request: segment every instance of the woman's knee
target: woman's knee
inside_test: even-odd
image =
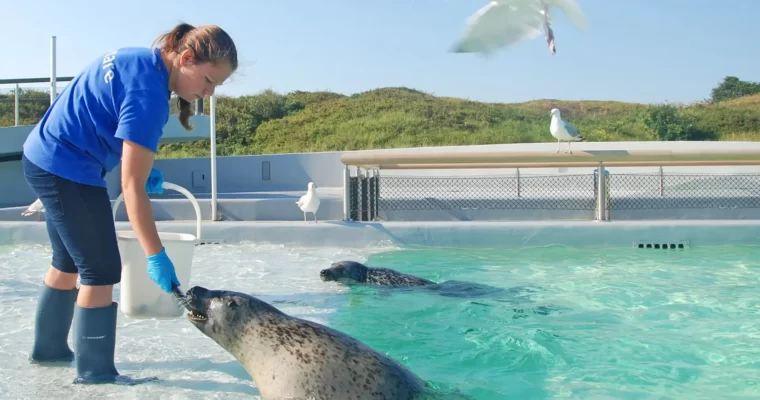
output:
[[[69,273],[61,271],[54,266],[50,266],[44,280],[46,285],[53,288],[61,290],[70,290],[75,289],[78,275],[77,273]]]

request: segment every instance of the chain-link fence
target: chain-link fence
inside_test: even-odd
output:
[[[734,174],[656,173],[612,173],[605,169],[604,196],[598,197],[597,172],[568,174],[522,174],[518,168],[512,173],[482,176],[391,175],[385,176],[379,171],[364,171],[350,179],[350,203],[351,219],[358,221],[387,220],[487,220],[555,218],[566,219],[596,219],[600,200],[604,206],[605,219],[627,218],[635,214],[642,218],[672,216],[674,210],[712,210],[712,215],[719,215],[714,211],[757,209],[760,213],[760,173]]]
[[[614,210],[657,209],[721,209],[760,208],[760,174],[724,174],[664,173],[640,173],[636,174],[622,173],[609,175],[609,209]]]

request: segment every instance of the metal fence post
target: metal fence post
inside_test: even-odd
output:
[[[663,195],[663,181],[664,179],[663,174],[663,170],[662,166],[659,166],[659,193],[661,198]]]
[[[520,169],[518,168],[516,168],[516,178],[517,184],[516,182],[517,188],[517,197],[521,197],[520,174]]]
[[[347,222],[351,220],[351,192],[350,188],[351,182],[351,173],[348,165],[345,165],[343,171],[343,220]]]
[[[601,161],[597,170],[595,170],[595,175],[597,186],[597,214],[596,221],[606,221],[607,195],[607,186],[606,171],[604,166]]]
[[[14,111],[15,117],[15,126],[19,126],[20,120],[20,88],[18,83],[16,83],[15,86],[15,97],[14,95],[15,101]]]
[[[362,177],[363,177],[362,169],[359,167],[357,167],[357,203],[356,201],[357,207],[357,221],[363,221],[363,203],[364,193],[363,188],[363,181]]]

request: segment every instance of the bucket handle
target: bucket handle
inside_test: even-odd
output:
[[[185,195],[191,202],[194,208],[197,217],[196,238],[198,241],[201,237],[201,213],[199,205],[195,197],[188,190],[181,186],[168,182],[163,182],[162,186],[164,189],[168,189],[177,191]],[[116,199],[113,206],[113,215],[114,221],[116,218],[116,212],[123,199],[123,193],[121,193]]]

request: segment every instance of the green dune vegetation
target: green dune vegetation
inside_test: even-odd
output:
[[[282,94],[267,90],[257,94],[233,97],[220,95],[217,99],[217,155],[236,155],[352,150],[430,146],[547,142],[555,142],[549,133],[550,109],[559,108],[564,119],[573,123],[589,141],[652,141],[695,140],[748,141],[760,140],[760,82],[743,81],[730,75],[712,90],[708,99],[688,105],[670,104],[645,104],[610,101],[570,101],[546,99],[519,103],[488,103],[448,97],[439,97],[409,88],[381,88],[351,95],[328,92],[294,92]],[[21,123],[32,124],[39,120],[48,105],[47,93],[38,91],[22,91],[21,96]],[[209,151],[208,140],[161,146],[159,158],[206,157]],[[0,127],[13,125],[13,93],[0,96]],[[208,101],[203,106],[208,114]]]

